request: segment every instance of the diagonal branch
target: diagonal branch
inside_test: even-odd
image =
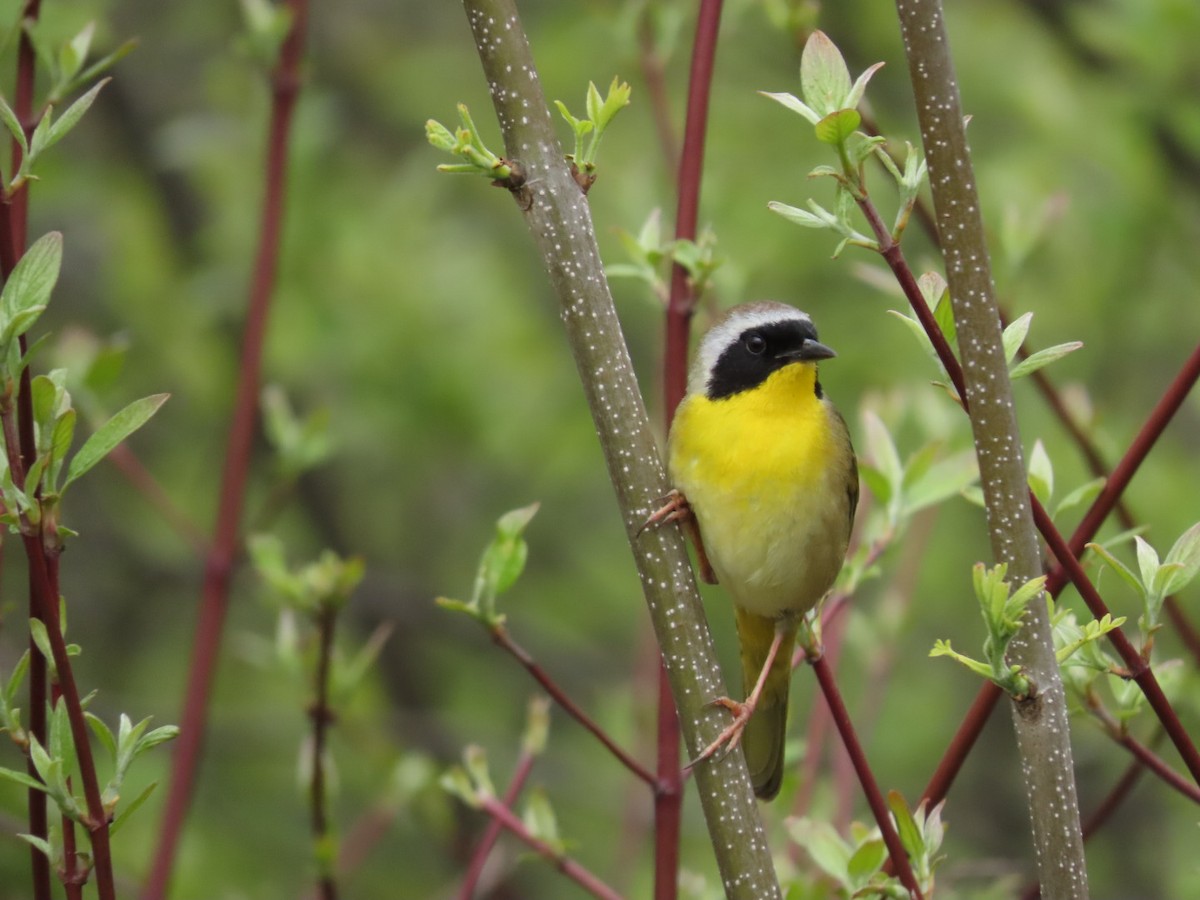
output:
[[[1013,583],[1021,584],[1041,575],[1041,562],[1003,346],[978,196],[976,192],[958,88],[940,0],[897,0],[897,10],[916,102],[959,341],[966,390],[960,394],[969,410],[986,504],[993,557],[1007,564]],[[1008,648],[1011,657],[1037,685],[1037,694],[1013,706],[1013,720],[1025,778],[1039,877],[1047,892],[1055,898],[1087,898],[1087,876],[1076,793],[1065,696],[1058,668],[1046,604],[1034,601],[1021,633]]]
[[[638,536],[639,527],[668,486],[599,257],[589,209],[563,159],[529,46],[512,0],[465,0],[464,4],[504,139],[508,158],[519,163],[527,178],[514,192],[560,304],[561,315],[608,468],[677,705],[687,746],[696,754],[719,732],[723,714],[704,704],[722,693],[718,665],[682,537],[677,528],[659,528]],[[727,895],[731,898],[778,898],[780,889],[742,756],[732,753],[720,761],[697,767],[694,778]]]

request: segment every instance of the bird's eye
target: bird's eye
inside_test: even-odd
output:
[[[745,346],[749,353],[756,356],[762,355],[765,351],[766,347],[766,340],[760,335],[756,334],[752,334],[745,339]]]

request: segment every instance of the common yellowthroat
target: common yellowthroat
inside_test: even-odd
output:
[[[682,520],[694,541],[702,577],[725,586],[734,603],[746,700],[717,699],[734,714],[734,721],[692,764],[741,742],[756,795],[768,800],[776,795],[781,785],[792,654],[800,618],[822,599],[837,578],[847,549],[859,492],[856,459],[845,421],[823,392],[817,364],[836,355],[820,340],[809,315],[777,302],[756,302],[733,307],[703,336],[689,373],[687,392],[676,412],[668,439],[668,468],[674,487],[670,500],[650,521]]]

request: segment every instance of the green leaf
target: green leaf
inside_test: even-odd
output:
[[[29,620],[30,635],[35,645],[47,661],[48,665],[53,669],[54,665],[54,659],[45,623],[35,617]]]
[[[853,889],[858,889],[867,885],[873,875],[880,870],[887,856],[886,844],[879,838],[863,842],[854,852],[847,863],[847,872],[849,880],[849,886]]]
[[[874,411],[868,410],[861,415],[866,436],[866,453],[864,454],[886,479],[891,487],[893,495],[899,491],[904,482],[904,467],[891,435],[881,419]]]
[[[877,62],[862,72],[849,91],[844,101],[845,108],[856,108],[864,95],[867,85],[875,72],[884,66],[885,62]]]
[[[52,863],[56,862],[54,850],[50,842],[43,838],[27,833],[18,833],[16,836],[25,841],[44,855]]]
[[[80,70],[87,57],[95,30],[95,21],[86,24],[82,30],[60,48],[58,64],[59,68],[59,77],[66,82],[73,79]]]
[[[1149,594],[1154,583],[1156,576],[1161,564],[1158,555],[1153,546],[1139,535],[1134,538],[1141,583]]]
[[[594,124],[599,122],[603,101],[594,82],[589,81],[588,88],[586,94],[586,110],[589,120]]]
[[[47,149],[62,140],[78,123],[91,106],[102,89],[112,79],[106,78],[98,82],[89,90],[68,107],[57,120],[51,125],[42,150]]]
[[[152,782],[132,800],[121,807],[109,827],[109,834],[113,836],[135,811],[146,801],[157,786],[157,782]]]
[[[107,724],[97,716],[89,712],[84,715],[91,729],[114,761],[117,757],[117,745],[116,740]]]
[[[829,219],[801,209],[776,201],[769,201],[768,209],[799,225],[810,228],[825,229],[833,227]]]
[[[1077,487],[1064,496],[1054,509],[1053,517],[1055,518],[1064,511],[1091,500],[1099,494],[1106,482],[1105,477],[1099,477]]]
[[[71,460],[64,488],[91,469],[128,437],[150,419],[168,398],[169,394],[164,393],[149,396],[133,402],[112,417],[99,429],[91,435]]]
[[[846,884],[849,880],[849,862],[853,851],[828,822],[803,818],[786,820],[788,832],[792,840],[806,851],[816,865],[840,884]]]
[[[854,109],[842,109],[831,113],[820,120],[815,126],[816,137],[820,142],[833,145],[841,144],[861,125],[861,115]]]
[[[887,803],[896,823],[898,834],[902,844],[910,857],[917,858],[921,857],[925,851],[924,837],[913,816],[903,796],[898,791],[890,790],[887,799]]]
[[[44,792],[48,791],[46,785],[40,780],[31,776],[27,773],[2,767],[0,767],[0,779],[5,779],[13,782],[21,786],[38,790]]]
[[[816,29],[806,42],[801,59],[801,88],[805,103],[822,117],[846,107],[851,88],[850,75],[841,53],[824,32]]]
[[[58,278],[62,259],[62,234],[53,230],[42,237],[26,250],[0,293],[0,305],[6,318],[10,319],[19,313],[39,306],[43,308],[48,304],[51,292]]]
[[[15,113],[4,98],[0,96],[0,118],[12,137],[16,140],[21,148],[23,157],[28,155],[28,147],[27,138],[18,118]]]
[[[1039,501],[1044,505],[1049,505],[1054,489],[1054,481],[1053,466],[1042,442],[1039,438],[1035,442],[1029,457],[1027,479],[1030,488]]]
[[[858,467],[860,476],[871,494],[875,496],[879,503],[885,506],[889,503],[893,495],[892,486],[885,475],[879,469],[859,459]]]
[[[456,146],[456,140],[454,134],[442,124],[432,119],[428,119],[425,126],[427,140],[434,148],[449,152],[453,152]]]
[[[537,788],[530,791],[521,817],[529,832],[551,846],[561,851],[565,849],[553,808],[544,790]]]
[[[1004,329],[1002,338],[1006,361],[1010,366],[1020,347],[1024,342],[1028,334],[1033,314],[1029,312],[1024,314],[1012,322]]]
[[[761,95],[777,102],[800,115],[814,125],[824,117],[790,93],[783,92],[775,93],[759,91]]]
[[[934,462],[924,473],[915,478],[906,477],[907,484],[904,491],[904,511],[909,515],[961,494],[978,480],[979,474],[977,457],[974,451],[967,450]]]
[[[1102,545],[1093,542],[1086,545],[1088,549],[1092,550],[1135,591],[1140,598],[1145,599],[1146,595],[1146,589],[1138,577],[1123,563],[1114,556]]]
[[[1173,567],[1161,586],[1160,595],[1167,596],[1176,593],[1188,585],[1200,571],[1200,523],[1197,523],[1183,533],[1168,552],[1163,562],[1163,568],[1169,566]]]
[[[631,85],[620,81],[615,75],[597,116],[593,117],[598,132],[603,132],[621,110],[630,105],[632,90]]]
[[[1044,367],[1070,353],[1083,347],[1083,343],[1078,341],[1059,344],[1033,353],[1025,359],[1013,366],[1010,372],[1010,378],[1015,379],[1026,376]]]
[[[528,547],[520,535],[538,510],[539,504],[535,503],[506,513],[497,521],[496,534],[491,544],[485,549],[477,577],[475,599],[484,600],[489,604],[497,596],[508,590],[522,573],[527,559]]]

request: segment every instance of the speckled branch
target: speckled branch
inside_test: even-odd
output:
[[[549,276],[594,421],[679,712],[686,745],[694,756],[718,734],[728,714],[705,705],[725,692],[682,536],[675,526],[652,529],[638,537],[637,530],[669,487],[601,265],[588,204],[571,176],[558,141],[528,44],[512,0],[463,0],[503,135],[507,157],[518,163],[525,181],[514,193]],[[728,898],[778,898],[780,893],[756,803],[741,754],[734,753],[696,767],[693,775]]]
[[[1038,543],[1028,492],[1021,444],[1001,337],[1002,332],[965,131],[965,125],[940,0],[896,0],[926,156],[965,377],[972,426],[987,509],[989,533],[995,560],[1009,564],[1009,579],[1018,585],[1042,574]],[[1046,603],[1031,602],[1025,627],[1010,647],[1010,660],[1022,666],[1038,688],[1035,696],[1012,707],[1033,829],[1039,877],[1045,898],[1086,898],[1088,888],[1076,793],[1065,696],[1056,662]]]

